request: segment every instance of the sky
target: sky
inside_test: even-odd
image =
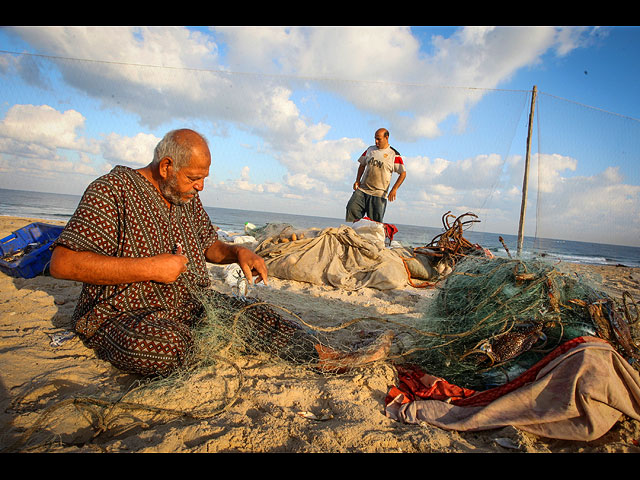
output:
[[[524,233],[543,237],[640,246],[639,124],[640,28],[632,27],[126,27],[0,27],[0,188],[81,195],[90,182],[119,164],[139,168],[150,163],[155,145],[169,129],[191,127],[208,138],[213,163],[201,197],[206,206],[343,218],[357,170],[357,158],[373,141],[375,129],[385,126],[390,132],[390,144],[402,154],[408,174],[396,201],[388,204],[385,222],[440,227],[442,214],[474,212],[481,220],[480,231],[517,234],[521,207],[528,121],[533,86],[537,91]]]

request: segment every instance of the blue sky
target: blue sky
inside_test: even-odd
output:
[[[517,233],[530,91],[537,85],[540,129],[534,140],[526,234],[550,237],[640,246],[639,131],[640,28],[633,27],[219,27],[2,27],[0,37],[0,187],[80,195],[90,181],[119,163],[139,168],[150,161],[154,145],[169,129],[186,126],[201,131],[211,143],[213,165],[202,196],[205,205],[342,218],[355,175],[357,157],[372,142],[375,129],[383,125],[391,131],[390,143],[403,154],[409,175],[396,200],[388,206],[387,222],[439,227],[442,214],[450,210],[457,215],[470,211],[481,216],[480,230],[509,234]]]

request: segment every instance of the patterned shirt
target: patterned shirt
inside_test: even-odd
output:
[[[88,251],[108,256],[141,258],[172,252],[178,243],[182,245],[183,254],[189,258],[188,269],[174,283],[164,284],[150,281],[117,285],[98,285],[84,284],[73,317],[76,332],[88,339],[105,322],[116,321],[119,316],[141,316],[154,315],[161,318],[190,323],[203,307],[190,295],[190,290],[207,287],[210,283],[204,251],[217,240],[217,234],[197,194],[187,205],[167,207],[161,194],[142,174],[128,167],[116,166],[112,171],[91,183],[85,192],[74,214],[54,245],[61,245],[75,251]]]

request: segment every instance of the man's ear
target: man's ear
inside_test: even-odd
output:
[[[162,178],[166,180],[166,179],[170,177],[170,172],[169,170],[174,168],[173,161],[173,159],[169,157],[163,157],[160,161],[158,165],[159,169],[159,173]]]

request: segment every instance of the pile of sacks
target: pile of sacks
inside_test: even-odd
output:
[[[390,242],[384,224],[366,220],[361,220],[350,226],[344,225],[322,229],[297,229],[289,225],[269,225],[259,230],[252,231],[259,242],[254,251],[264,258],[271,276],[275,277],[320,285],[329,285],[346,290],[355,290],[366,287],[384,290],[407,287],[411,282],[411,278],[429,279],[434,276],[429,263],[413,256],[410,250],[403,248],[395,242]]]

